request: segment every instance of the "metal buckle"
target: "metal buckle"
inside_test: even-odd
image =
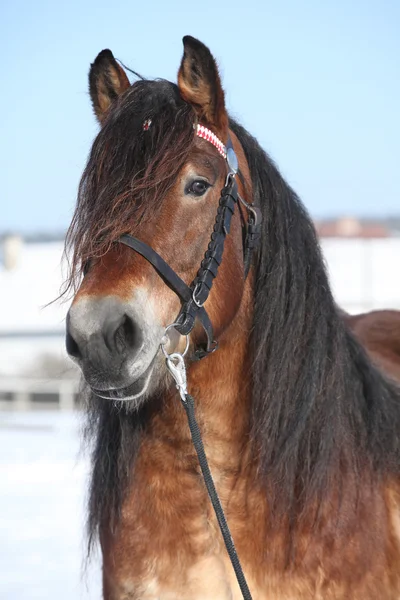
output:
[[[236,173],[232,171],[229,171],[226,178],[225,182],[225,186],[223,187],[226,187],[235,179]]]
[[[204,303],[202,303],[196,299],[196,293],[201,285],[201,282],[198,282],[195,287],[192,294],[192,299],[198,308],[202,308]]]
[[[238,193],[238,198],[241,204],[246,208],[248,212],[251,212],[254,218],[254,225],[257,225],[261,223],[262,219],[262,217],[261,210],[257,207],[249,203],[243,198]]]

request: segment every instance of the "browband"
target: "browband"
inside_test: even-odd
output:
[[[225,146],[221,140],[210,130],[203,125],[197,124],[196,128],[196,132],[197,136],[209,142],[216,147],[218,151],[223,157],[225,160],[227,157],[227,150]]]

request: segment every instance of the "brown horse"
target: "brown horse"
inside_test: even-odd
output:
[[[197,316],[186,361],[189,391],[193,396],[209,463],[253,598],[261,600],[399,600],[400,596],[400,437],[400,392],[372,363],[341,317],[332,297],[314,228],[302,204],[254,138],[228,116],[216,64],[207,47],[187,36],[177,85],[161,80],[138,80],[132,85],[110,51],[101,51],[90,70],[90,96],[102,128],[94,142],[80,186],[77,207],[67,239],[73,251],[70,285],[78,288],[67,321],[67,349],[82,370],[87,386],[87,435],[93,442],[89,516],[90,548],[99,534],[103,557],[104,599],[225,600],[241,597],[199,469],[182,405],[160,348],[166,328],[182,310],[182,302],[157,262],[157,269],[145,257],[118,241],[125,234],[135,235],[163,257],[185,286],[194,280],[190,295],[183,299],[186,315]],[[217,241],[226,235],[224,254],[213,287],[204,306],[202,299],[210,265],[209,241],[220,202]],[[206,341],[207,313],[220,347],[200,361],[190,360]],[[253,252],[247,278],[246,268],[255,237],[254,206],[259,208],[262,224],[259,248]],[[231,141],[239,163],[237,202],[230,201],[235,169],[228,155]],[[183,352],[186,336],[171,335],[167,352]],[[233,213],[229,229],[224,225],[229,206]]]
[[[368,313],[353,315],[346,314],[344,318],[356,336],[366,348],[374,363],[391,377],[400,383],[400,311],[394,310],[376,310]]]

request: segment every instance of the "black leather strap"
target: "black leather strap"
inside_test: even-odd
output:
[[[192,290],[173,270],[158,253],[145,243],[138,239],[128,234],[123,234],[118,241],[126,245],[144,257],[153,266],[164,281],[180,298],[184,303],[189,301],[192,297]],[[200,346],[196,349],[194,358],[199,359],[214,351],[217,346],[213,336],[213,330],[211,322],[205,309],[201,307],[196,316],[201,323],[206,334],[207,342],[205,349]],[[193,319],[193,325],[189,332],[193,329],[194,323]]]
[[[261,229],[262,219],[261,212],[258,208],[246,206],[248,213],[248,217],[244,248],[244,264],[245,278],[247,278],[250,268],[254,251],[258,248],[261,237]]]
[[[190,288],[175,272],[164,260],[160,255],[144,242],[128,234],[124,234],[119,239],[119,241],[137,252],[150,262],[168,286],[184,301],[188,301],[193,293]]]
[[[190,299],[183,304],[181,311],[179,321],[179,325],[176,329],[183,335],[188,334],[193,327],[196,317],[207,299],[212,287],[213,281],[217,275],[219,267],[222,261],[225,240],[230,230],[231,221],[238,196],[238,192],[237,183],[232,176],[221,192],[221,196],[213,231],[208,247],[196,277],[192,285],[193,292]]]

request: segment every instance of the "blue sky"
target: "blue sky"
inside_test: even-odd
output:
[[[400,5],[399,0],[331,0],[221,1],[182,2],[170,0],[112,2],[73,0],[63,3],[51,1],[3,0],[0,9],[0,47],[2,59],[0,106],[0,155],[1,189],[0,230],[40,231],[63,230],[68,226],[75,202],[77,185],[93,138],[97,130],[87,92],[87,76],[89,65],[101,49],[109,47],[117,57],[147,77],[162,77],[175,81],[182,52],[181,37],[186,34],[196,36],[209,46],[219,63],[230,111],[254,134],[276,161],[285,177],[296,190],[313,216],[348,215],[384,215],[400,213]]]

